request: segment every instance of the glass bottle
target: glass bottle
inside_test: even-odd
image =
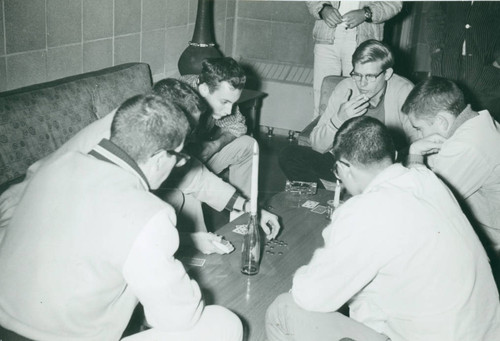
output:
[[[248,231],[244,238],[242,250],[242,256],[241,273],[248,275],[254,275],[259,272],[260,262],[260,236],[257,219],[257,215],[250,215],[248,226]]]

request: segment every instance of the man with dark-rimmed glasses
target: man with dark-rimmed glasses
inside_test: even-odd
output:
[[[394,61],[392,53],[387,45],[375,40],[367,40],[356,49],[352,58],[353,70],[348,78],[340,82],[334,90],[329,100],[327,107],[310,136],[311,149],[307,147],[297,146],[292,146],[285,149],[280,157],[280,164],[286,176],[291,180],[314,181],[321,187],[321,180],[334,181],[335,177],[331,173],[333,158],[330,152],[333,139],[340,125],[349,118],[364,115],[374,117],[388,126],[395,141],[397,149],[404,149],[416,134],[408,119],[401,111],[401,107],[414,85],[408,80],[395,74],[393,70]]]

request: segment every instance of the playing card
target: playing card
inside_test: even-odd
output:
[[[327,210],[327,208],[325,206],[319,205],[317,206],[313,209],[311,211],[315,213],[322,214],[326,212]]]
[[[203,266],[206,260],[201,258],[189,257],[182,257],[181,261],[186,265],[190,266],[194,266],[201,267]]]
[[[239,234],[244,235],[248,233],[248,229],[247,225],[236,225],[234,229],[233,228],[233,232]]]
[[[311,200],[307,200],[306,202],[302,204],[302,207],[308,208],[312,208],[311,209],[315,207],[319,204],[319,202]]]

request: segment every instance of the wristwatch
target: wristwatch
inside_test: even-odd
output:
[[[369,22],[368,23],[372,22],[372,12],[370,8],[371,7],[366,6],[364,7],[363,7],[365,19],[365,22]]]

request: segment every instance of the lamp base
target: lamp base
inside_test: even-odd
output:
[[[202,66],[201,65],[202,61],[207,58],[219,58],[223,57],[221,52],[213,46],[197,46],[189,45],[184,51],[181,55],[178,62],[178,68],[181,75],[193,74],[197,75],[201,73]]]

